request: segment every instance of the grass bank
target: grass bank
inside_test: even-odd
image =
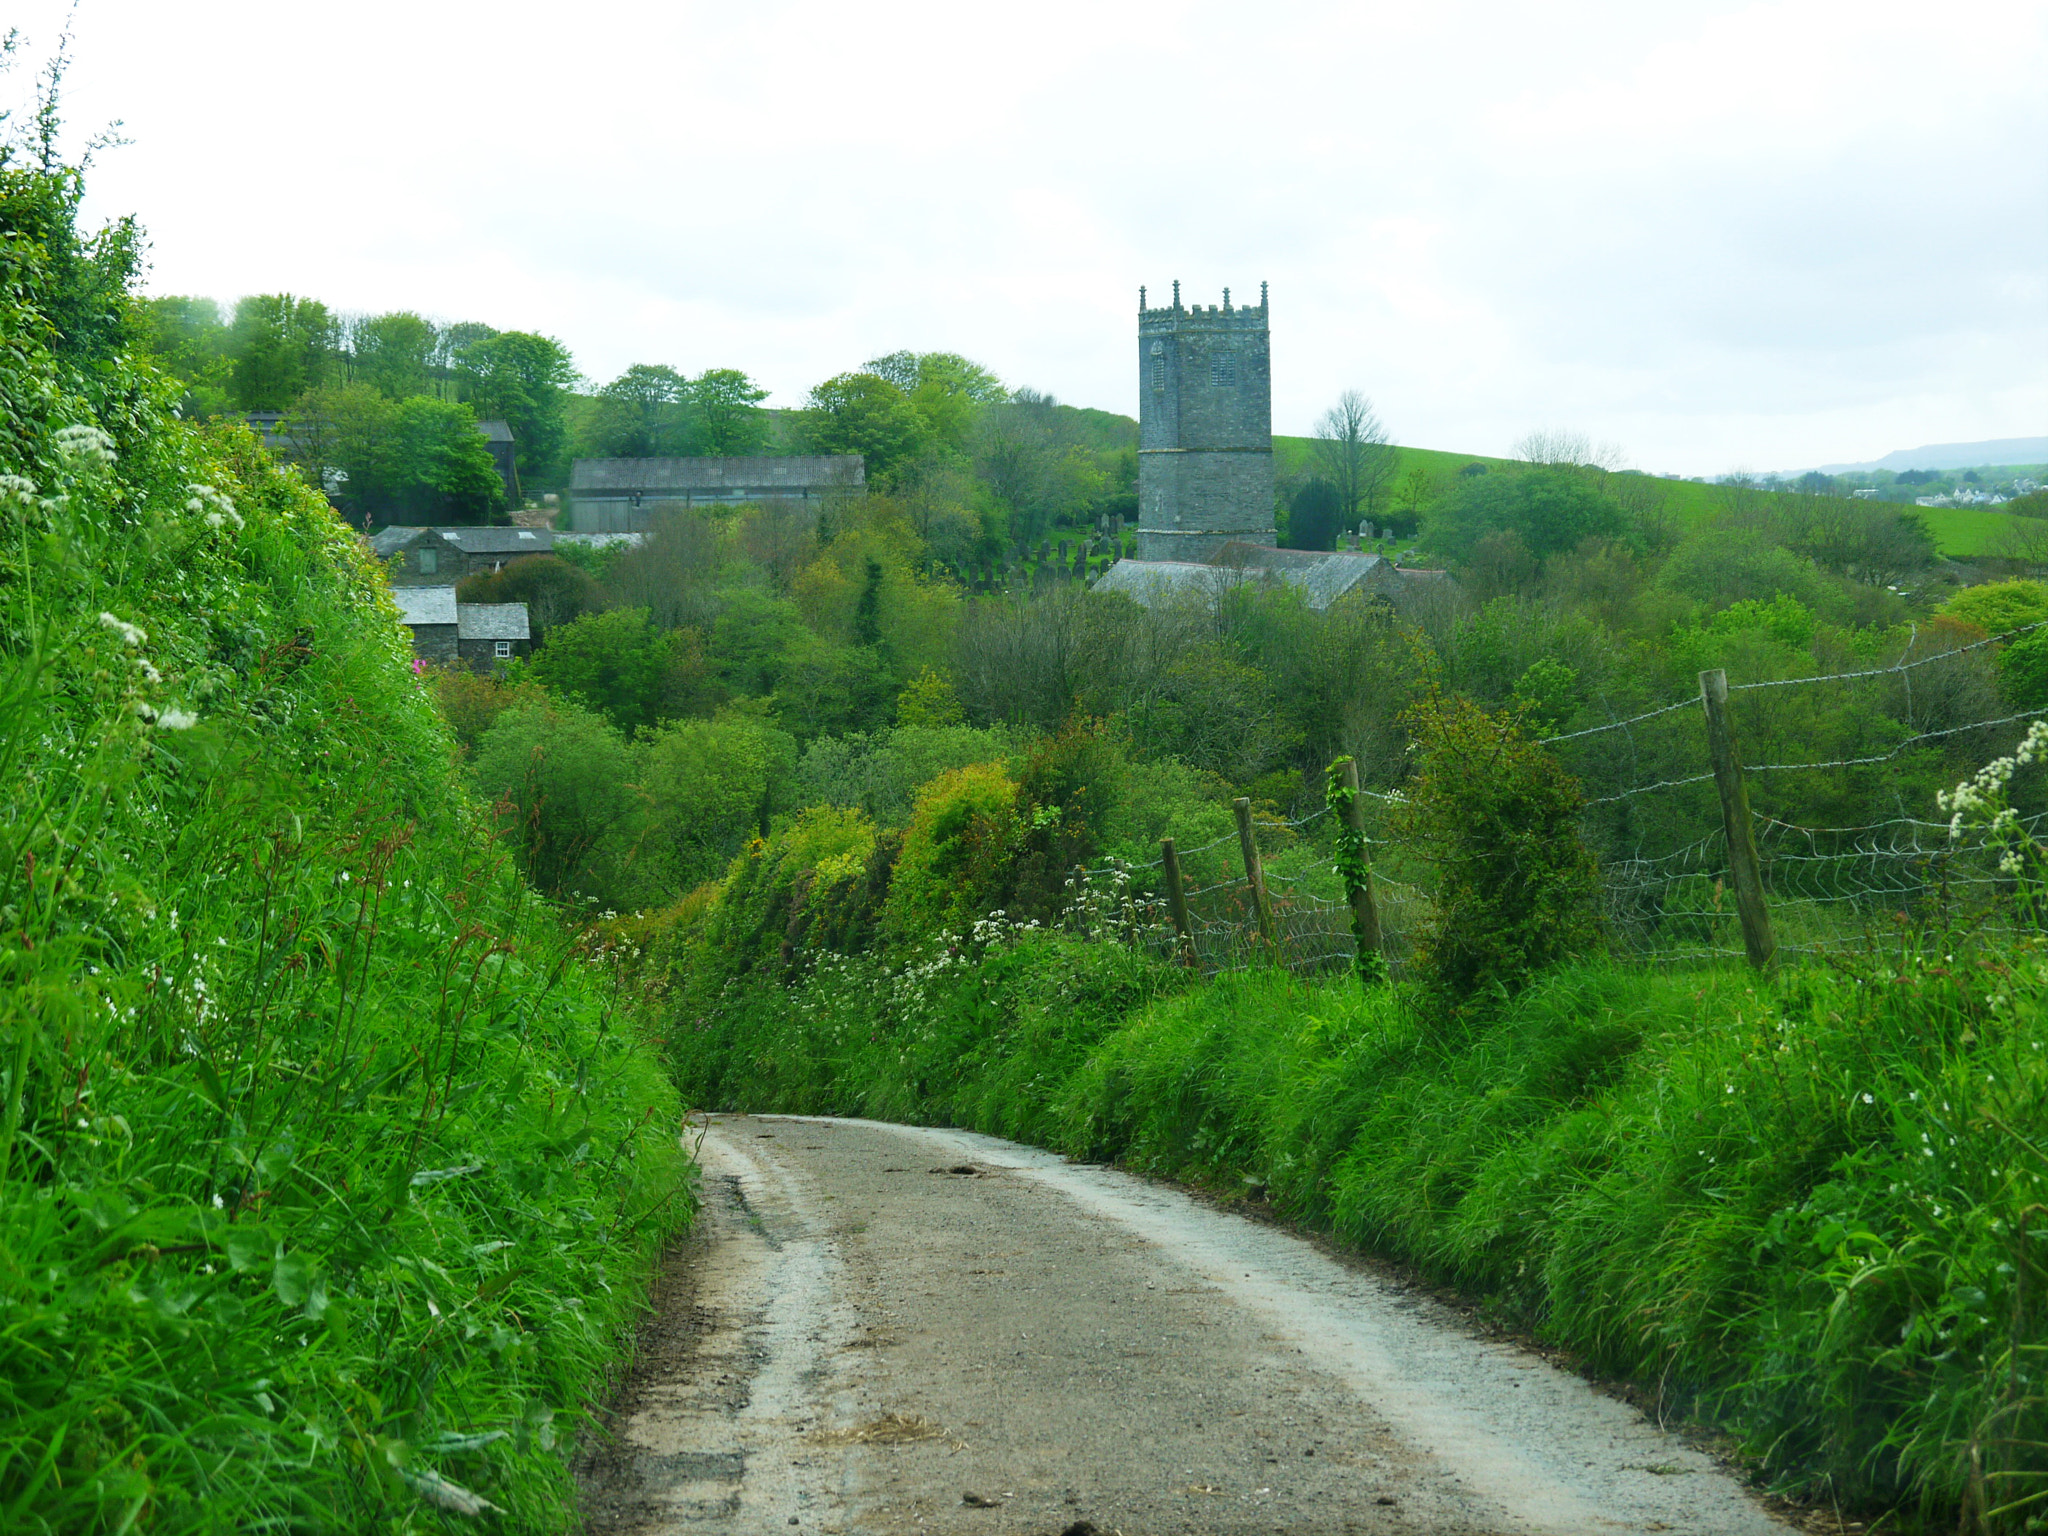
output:
[[[971,1127],[1240,1194],[1259,1187],[1286,1216],[1482,1296],[1503,1318],[1738,1434],[1778,1486],[1797,1493],[1903,1505],[1988,1530],[2020,1530],[2047,1501],[2043,1204],[2048,966],[2038,949],[2017,956],[1917,954],[1763,981],[1745,973],[1655,974],[1588,963],[1554,973],[1482,1022],[1432,1030],[1404,992],[1252,975],[1200,986],[1116,947],[1027,932],[894,965],[826,956],[794,985],[718,974],[703,954],[675,991],[671,1053],[689,1098],[731,1108],[838,1113]]]
[[[170,416],[163,386],[112,342],[81,361],[45,312],[68,292],[51,274],[63,220],[34,240],[18,232],[31,213],[64,213],[62,178],[0,170],[0,762],[0,1528],[10,1532],[418,1531],[468,1529],[493,1509],[506,1530],[562,1531],[575,1521],[567,1451],[621,1355],[654,1253],[690,1210],[674,1133],[678,1101],[639,1025],[509,868],[486,813],[459,785],[450,741],[414,671],[381,575],[319,497],[269,463],[246,432],[207,436]]]

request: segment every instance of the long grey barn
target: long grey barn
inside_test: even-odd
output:
[[[864,459],[857,455],[764,457],[623,458],[578,460],[573,463],[570,488],[572,527],[579,532],[645,531],[655,511],[779,500],[804,500],[865,495]]]

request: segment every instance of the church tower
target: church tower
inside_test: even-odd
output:
[[[1145,288],[1139,291],[1140,397],[1138,560],[1202,562],[1231,539],[1269,546],[1276,542],[1274,469],[1272,455],[1268,305],[1265,283],[1259,307],[1233,307],[1226,287],[1221,306],[1183,308],[1176,280],[1170,307],[1147,308]]]

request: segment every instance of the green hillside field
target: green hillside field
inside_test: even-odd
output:
[[[1916,508],[1927,524],[1941,554],[1951,559],[2006,555],[2015,525],[2026,522],[2002,511],[1967,508]],[[1469,463],[1483,463],[1491,469],[1513,466],[1514,459],[1403,446],[1398,448],[1401,461],[1393,482],[1397,488],[1416,469],[1437,480],[1449,479]],[[1667,492],[1666,508],[1680,524],[1691,525],[1710,516],[1726,495],[1725,488],[1692,480],[1658,480]],[[1276,470],[1283,476],[1309,472],[1312,467],[1312,438],[1274,436]],[[1772,502],[1788,497],[1790,492],[1748,492]]]

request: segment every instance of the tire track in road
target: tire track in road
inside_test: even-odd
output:
[[[1696,1536],[1763,1536],[1782,1528],[1711,1459],[1528,1351],[1478,1336],[1429,1300],[1295,1237],[1120,1173],[972,1133],[811,1118],[727,1116],[711,1121],[702,1148],[707,1201],[620,1406],[617,1440],[583,1467],[586,1512],[593,1532],[744,1531],[1058,1533],[1088,1521],[1100,1532],[1499,1533],[1684,1532]]]

